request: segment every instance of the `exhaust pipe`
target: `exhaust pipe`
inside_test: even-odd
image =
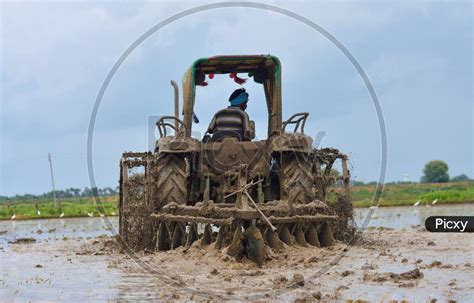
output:
[[[177,119],[179,119],[179,91],[178,84],[173,80],[170,81],[174,89],[174,114]],[[179,135],[178,134],[178,132],[179,124],[177,120],[175,120],[175,136]]]

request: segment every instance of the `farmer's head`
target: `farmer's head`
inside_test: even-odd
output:
[[[239,107],[243,110],[245,110],[247,108],[247,104],[249,95],[245,90],[244,88],[239,88],[241,89],[236,89],[231,95],[230,94],[229,101],[232,107],[233,106]]]

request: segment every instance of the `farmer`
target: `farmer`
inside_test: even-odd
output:
[[[240,141],[251,141],[255,136],[255,131],[252,129],[248,114],[244,111],[246,110],[249,95],[243,87],[235,90],[229,97],[230,106],[217,112],[211,121],[207,132],[212,135],[212,141],[221,141],[225,138],[231,137],[236,138]]]

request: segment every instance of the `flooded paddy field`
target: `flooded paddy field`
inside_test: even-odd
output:
[[[270,259],[261,267],[247,261],[236,262],[226,255],[215,250],[212,246],[201,248],[197,244],[187,251],[182,248],[171,252],[157,253],[140,253],[132,257],[122,252],[114,240],[115,230],[105,223],[103,218],[85,218],[19,221],[0,221],[0,301],[57,300],[110,300],[125,299],[199,300],[208,299],[218,301],[222,299],[239,300],[285,300],[330,301],[361,300],[374,301],[407,300],[411,302],[424,302],[436,299],[440,302],[452,300],[459,302],[470,302],[474,292],[474,258],[472,252],[474,245],[474,234],[435,234],[426,232],[422,226],[425,218],[430,215],[474,215],[474,204],[445,206],[394,207],[377,209],[361,240],[349,247],[341,243],[325,249],[287,247],[285,253],[278,255],[270,255]],[[356,223],[362,225],[368,209],[356,209]],[[117,218],[109,218],[113,228],[117,226]]]

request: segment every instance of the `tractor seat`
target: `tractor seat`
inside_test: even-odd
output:
[[[247,139],[244,135],[246,129],[250,129],[251,128],[249,120],[247,113],[239,108],[235,107],[229,107],[224,109],[217,112],[210,123],[209,127],[209,131],[212,135],[211,142],[221,142],[225,138],[235,138],[239,141],[243,141]]]
[[[236,131],[225,130],[222,130],[214,132],[210,140],[212,142],[222,142],[224,139],[229,138],[234,138],[238,140],[236,141],[243,141],[242,137],[242,133],[243,131],[240,132]]]

